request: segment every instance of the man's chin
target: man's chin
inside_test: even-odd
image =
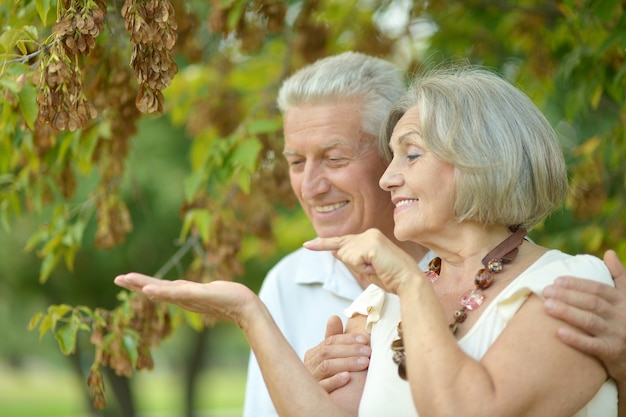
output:
[[[342,236],[347,234],[351,234],[353,233],[347,230],[344,225],[333,227],[325,226],[327,227],[315,227],[315,230],[318,237],[323,238]]]

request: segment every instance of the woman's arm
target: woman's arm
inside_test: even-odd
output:
[[[567,276],[558,278],[553,285],[545,288],[544,292],[546,312],[551,315],[562,320],[575,328],[561,326],[558,330],[558,337],[565,343],[602,361],[610,376],[616,380],[619,390],[619,417],[626,417],[626,270],[613,250],[608,250],[604,256],[604,260],[614,280],[615,288],[595,281]]]
[[[530,296],[480,361],[475,360],[460,349],[456,339],[448,329],[449,313],[445,313],[432,285],[411,259],[378,231],[370,230],[360,235],[321,239],[309,242],[305,246],[317,250],[330,250],[353,270],[368,276],[377,284],[400,297],[408,375],[415,404],[420,414],[432,416],[473,416],[496,415],[500,417],[539,416],[554,417],[572,415],[592,398],[606,378],[606,373],[597,360],[560,342],[554,335],[562,322],[547,315],[537,296]]]
[[[604,370],[596,360],[560,342],[554,336],[557,327],[561,325],[559,321],[547,316],[538,297],[532,296],[528,299],[480,361],[473,359],[460,349],[455,338],[447,327],[448,318],[430,296],[425,295],[431,289],[427,286],[407,285],[400,293],[405,346],[407,359],[407,370],[416,406],[420,413],[435,416],[477,416],[481,415],[551,417],[572,415],[591,399],[606,377]],[[432,313],[427,317],[415,307],[420,305],[429,308]]]
[[[280,416],[287,417],[316,417],[321,415],[335,417],[350,417],[350,414],[335,404],[309,373],[275,324],[268,310],[253,292],[240,283],[217,281],[205,284],[186,281],[165,281],[135,273],[118,276],[115,280],[116,284],[133,291],[142,293],[154,301],[173,303],[187,310],[233,321],[242,329],[256,357],[265,381],[275,406]]]

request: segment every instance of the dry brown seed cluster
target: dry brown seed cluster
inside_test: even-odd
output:
[[[52,32],[55,37],[61,41],[69,54],[78,54],[87,55],[95,46],[95,39],[103,30],[103,22],[106,11],[106,2],[103,0],[94,0],[83,2],[71,2],[66,9],[66,13],[54,27]]]
[[[87,383],[90,389],[92,401],[94,408],[98,409],[102,409],[106,406],[106,401],[104,393],[104,381],[102,373],[100,367],[94,364],[91,369],[89,374]]]
[[[116,193],[107,193],[107,191],[99,191],[96,204],[97,210],[97,227],[94,245],[97,248],[109,249],[123,242],[126,236],[132,229],[132,224],[130,214],[127,206]]]
[[[126,28],[130,34],[131,41],[135,44],[130,63],[134,70],[134,74],[139,84],[139,90],[136,100],[136,106],[142,113],[162,113],[164,99],[161,90],[169,86],[178,69],[172,54],[177,38],[177,24],[174,18],[175,12],[173,7],[169,0],[150,0],[146,1],[132,0],[126,0],[122,8],[122,15],[125,20]]]
[[[164,339],[169,336],[172,330],[171,316],[167,305],[160,303],[155,303],[142,296],[136,296],[130,300],[130,321],[120,320],[121,310],[108,311],[99,309],[98,314],[103,318],[104,322],[95,325],[91,336],[90,341],[96,348],[95,363],[101,365],[110,367],[117,375],[130,377],[133,371],[133,365],[128,352],[124,345],[123,339],[130,329],[139,335],[137,349],[138,355],[134,366],[137,370],[153,368],[153,363],[150,348],[155,347]],[[95,386],[98,382],[98,375],[96,374],[93,382]],[[108,339],[105,347],[105,339]]]
[[[83,91],[83,77],[78,65],[78,56],[88,54],[95,46],[95,38],[103,31],[103,22],[106,11],[106,2],[102,0],[93,0],[83,1],[65,0],[60,6],[64,13],[52,29],[52,41],[50,46],[39,62],[39,94],[38,99],[39,109],[38,120],[40,124],[50,123],[55,129],[72,131],[86,126],[88,122],[96,117],[97,113],[96,109],[86,98]]]
[[[142,296],[133,299],[131,303],[131,308],[135,312],[131,321],[130,326],[141,335],[138,348],[138,356],[135,366],[137,370],[148,369],[153,369],[154,365],[153,359],[151,353],[151,348],[159,345],[161,341],[168,337],[172,331],[172,321],[167,305],[162,303],[156,303]]]
[[[68,55],[64,46],[59,40],[53,44],[39,63],[39,85],[40,93],[37,99],[39,107],[38,119],[42,124],[49,123],[56,129],[73,131],[86,125],[88,121],[96,117],[97,113],[96,109],[86,98],[83,91],[82,75],[75,61],[76,56]]]

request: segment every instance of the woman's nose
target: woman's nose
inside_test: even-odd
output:
[[[396,170],[392,160],[392,163],[390,164],[382,175],[379,181],[379,187],[386,191],[389,191],[402,185],[403,181],[402,175]]]

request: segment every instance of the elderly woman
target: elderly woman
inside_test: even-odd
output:
[[[545,314],[539,294],[560,275],[580,275],[612,282],[603,261],[591,256],[572,256],[536,245],[524,239],[524,234],[560,205],[567,192],[567,178],[561,150],[549,123],[526,96],[502,79],[486,71],[468,68],[444,72],[418,79],[392,111],[383,138],[391,138],[384,146],[394,155],[380,183],[395,204],[395,237],[418,242],[439,255],[425,274],[416,270],[416,264],[373,229],[361,235],[317,240],[304,245],[312,249],[336,250],[336,256],[356,271],[369,274],[373,282],[389,292],[372,285],[352,306],[351,313],[367,314],[372,331],[372,358],[358,416],[405,415],[413,403],[421,415],[572,416],[607,416],[616,415],[616,396],[613,381],[607,381],[603,367],[594,359],[562,344],[554,335],[561,323]],[[407,375],[411,385],[393,376],[388,364],[397,361],[401,377]],[[399,337],[389,345],[397,332]]]
[[[360,377],[343,389],[356,391],[345,397],[357,401],[362,395],[359,416],[594,416],[617,416],[617,392],[599,361],[565,345],[554,336],[562,323],[546,315],[538,294],[559,275],[579,275],[611,284],[611,276],[602,261],[592,256],[572,256],[535,245],[524,238],[527,231],[560,205],[568,189],[564,159],[555,136],[544,117],[524,94],[494,74],[473,67],[441,70],[417,79],[389,117],[385,139],[394,157],[380,182],[394,201],[395,237],[423,244],[439,255],[426,272],[420,271],[412,258],[374,229],[358,235],[319,239],[304,244],[311,250],[331,250],[355,272],[367,274],[376,285],[369,288],[350,308],[356,322],[366,324],[372,333],[372,358],[364,386]],[[257,358],[276,408],[281,416],[349,416],[352,404],[337,405],[310,375],[282,337],[261,301],[243,285],[230,282],[197,283],[160,281],[138,274],[116,277],[116,283],[158,300],[176,303],[187,309],[230,319],[242,328]]]

